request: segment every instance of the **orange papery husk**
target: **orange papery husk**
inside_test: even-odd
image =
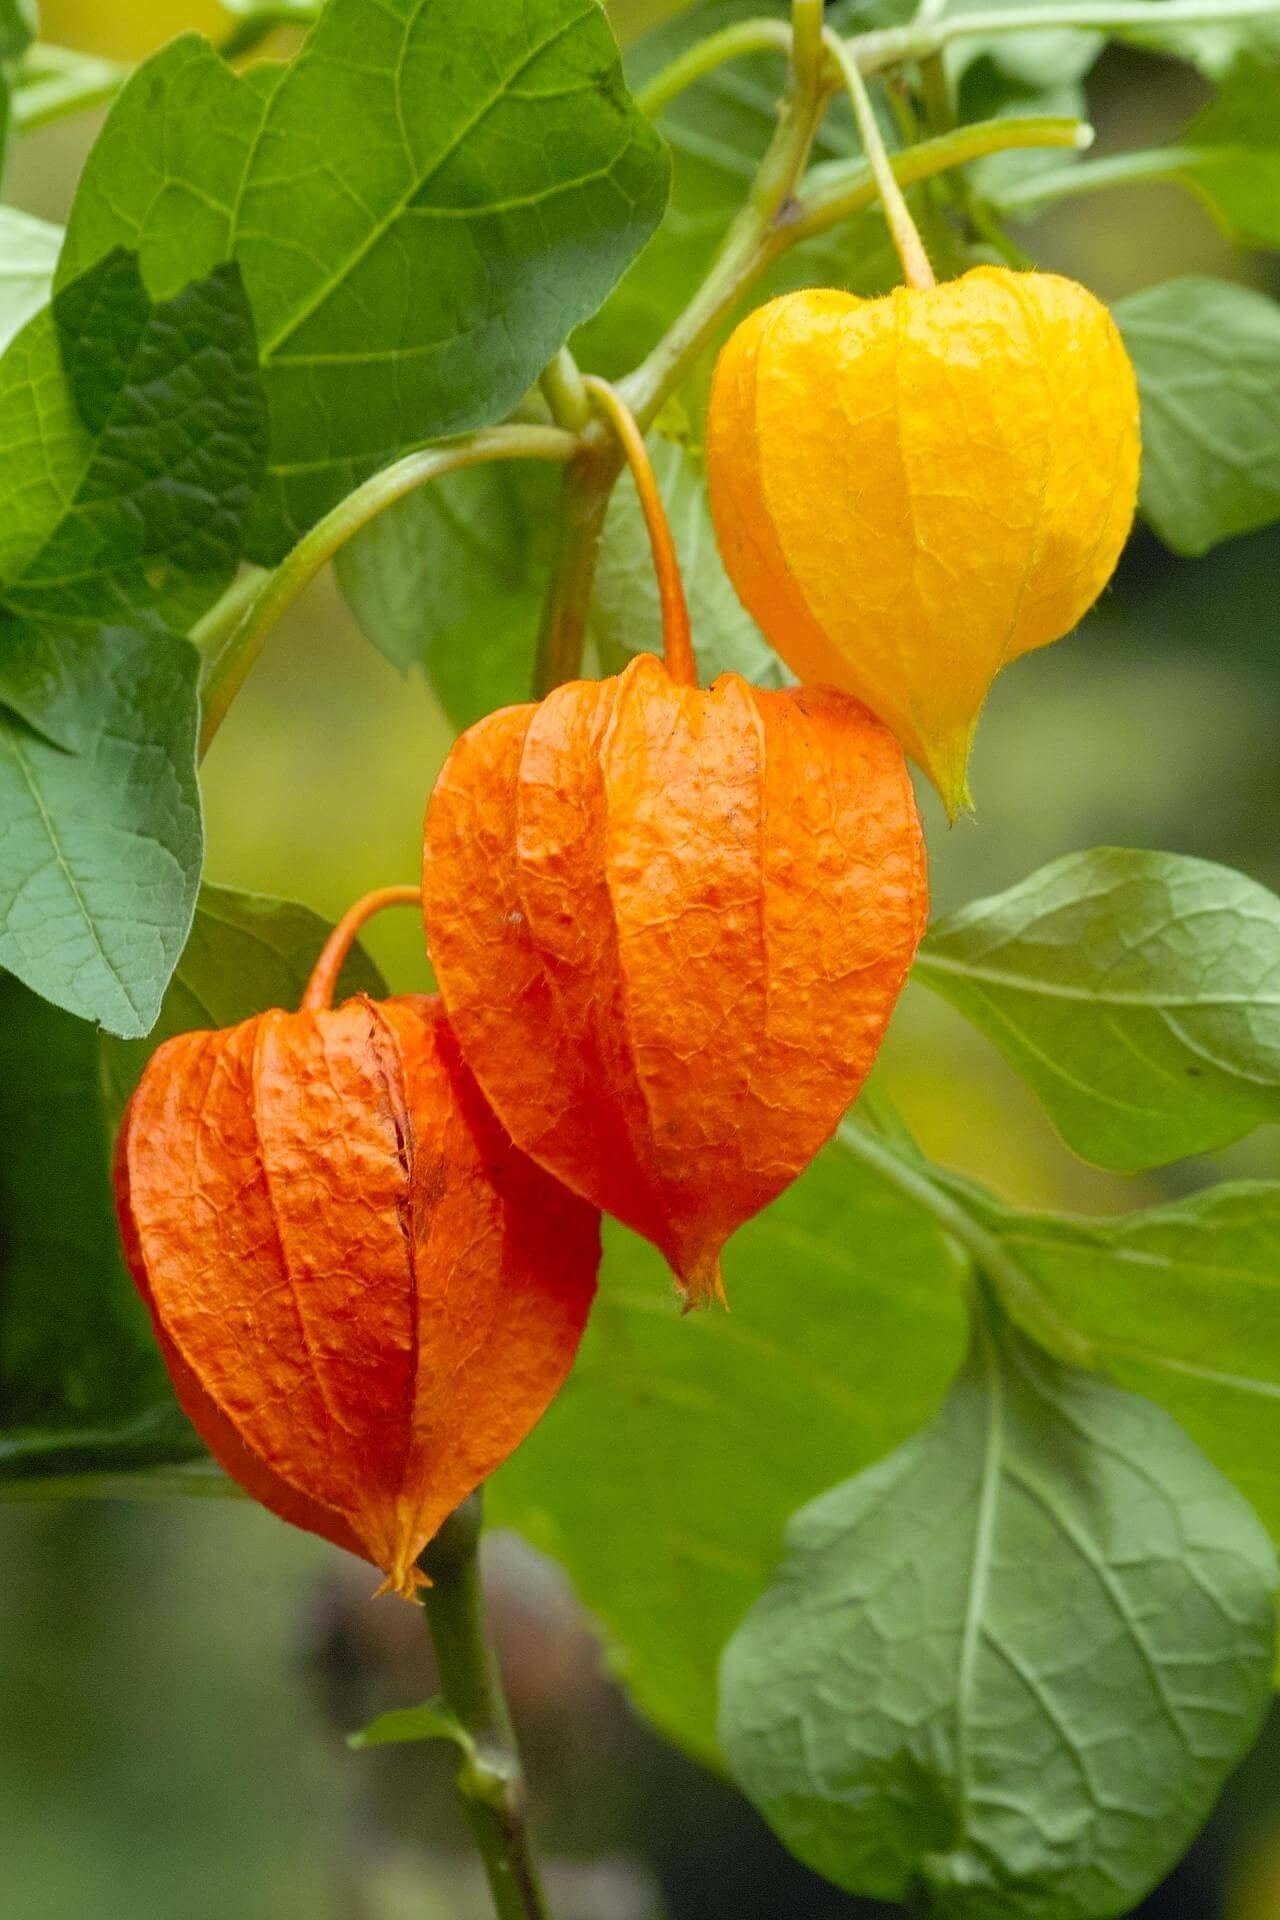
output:
[[[117,1203],[126,1255],[155,1327],[180,1402],[215,1458],[251,1495],[281,1517],[370,1560],[406,1598],[424,1581],[414,1562],[443,1521],[528,1435],[570,1370],[594,1294],[600,1254],[598,1214],[516,1149],[487,1107],[462,1059],[438,1001],[418,996],[374,1002],[362,996],[337,1007],[298,1013],[271,1011],[226,1031],[186,1033],[165,1043],[150,1060],[122,1121],[116,1155]]]
[[[729,673],[707,691],[674,682],[658,658],[641,654],[615,679],[564,684],[540,703],[501,710],[478,723],[454,744],[427,813],[424,906],[432,963],[462,1051],[488,1099],[517,1144],[566,1185],[652,1241],[666,1257],[691,1305],[722,1294],[718,1259],[726,1239],[792,1181],[833,1131],[871,1067],[927,918],[926,854],[910,781],[898,742],[855,698],[818,687],[766,692]]]

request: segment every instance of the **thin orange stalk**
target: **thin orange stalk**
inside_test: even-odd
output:
[[[650,539],[661,604],[665,664],[672,679],[685,685],[697,686],[697,669],[692,643],[689,616],[673,537],[642,433],[632,413],[613,387],[598,376],[584,375],[583,382],[598,407],[608,419],[624,451],[636,486]]]
[[[315,964],[301,1000],[301,1011],[316,1011],[328,1008],[331,1004],[339,975],[360,929],[372,916],[386,908],[397,906],[421,905],[421,888],[409,885],[393,885],[372,891],[355,902],[345,913],[329,935]]]

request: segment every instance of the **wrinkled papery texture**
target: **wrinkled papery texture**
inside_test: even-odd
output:
[[[716,369],[708,425],[708,469],[713,513],[724,562],[741,597],[778,653],[803,680],[843,687],[871,706],[933,780],[953,815],[968,804],[966,769],[973,731],[990,683],[1004,664],[1069,632],[1097,597],[1113,570],[1134,516],[1139,462],[1138,396],[1132,368],[1113,318],[1087,290],[1060,276],[982,267],[926,291],[899,287],[876,301],[825,288],[791,293],[751,313],[727,343]]]
[[[445,764],[427,812],[424,902],[432,960],[460,1047],[488,1099],[517,1144],[570,1187],[658,1245],[693,1302],[719,1291],[718,1258],[725,1240],[799,1174],[833,1129],[868,1073],[922,931],[927,909],[924,849],[909,778],[898,743],[856,700],[824,688],[763,691],[728,673],[706,691],[673,683],[661,661],[645,653],[616,678],[560,686],[541,703],[496,712],[462,735]]]
[[[570,1368],[593,1296],[599,1256],[598,1216],[514,1148],[479,1095],[437,1002],[416,997],[374,1002],[361,995],[334,1009],[296,1014],[273,1010],[225,1031],[185,1033],[165,1043],[148,1064],[122,1121],[115,1162],[118,1210],[128,1262],[150,1311],[181,1404],[221,1465],[271,1511],[372,1561],[406,1597],[420,1580],[413,1563],[445,1518],[518,1445],[546,1408]]]

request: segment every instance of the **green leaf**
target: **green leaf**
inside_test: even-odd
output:
[[[707,497],[704,460],[697,451],[659,432],[649,435],[650,453],[680,559],[701,680],[707,685],[720,673],[732,670],[759,685],[776,688],[791,683],[791,677],[737,597],[720,560]],[[662,627],[659,597],[647,530],[633,482],[626,476],[614,491],[602,534],[590,625],[605,671],[619,671],[638,651],[662,652]]]
[[[510,462],[469,469],[417,489],[374,520],[338,553],[337,573],[344,594],[365,636],[402,671],[420,668],[445,711],[459,729],[498,707],[529,697],[545,567],[560,476],[533,462]]]
[[[49,299],[54,269],[63,237],[60,228],[9,207],[0,207],[0,351]]]
[[[1005,893],[969,905],[933,929],[917,958],[915,976],[948,1000],[987,1035],[1034,1087],[1066,1142],[1087,1161],[1129,1173],[1225,1145],[1263,1122],[1280,1121],[1280,900],[1250,879],[1214,863],[1168,854],[1104,848],[1054,861]]]
[[[715,1671],[723,1641],[768,1580],[788,1513],[849,1467],[872,1460],[898,1442],[937,1406],[964,1347],[963,1311],[953,1256],[924,1214],[831,1148],[771,1208],[733,1237],[725,1261],[731,1312],[680,1317],[661,1259],[619,1228],[608,1233],[600,1294],[574,1371],[548,1415],[486,1491],[491,1521],[514,1527],[562,1564],[615,1645],[618,1668],[638,1703],[664,1730],[706,1759],[715,1757]]]
[[[667,172],[660,141],[625,93],[617,50],[601,10],[589,0],[472,0],[468,7],[424,6],[417,0],[332,0],[295,60],[234,75],[199,37],[183,36],[146,63],[122,93],[87,164],[73,208],[60,280],[122,244],[139,250],[148,285],[159,298],[229,258],[239,262],[256,322],[271,417],[271,472],[254,543],[254,557],[270,561],[360,478],[416,443],[501,419],[572,329],[594,311],[661,217]]]
[[[1221,20],[1210,19],[1208,8],[1202,25],[1169,25],[1160,23],[1160,0],[1152,0],[1150,11],[1154,23],[1149,27],[1142,23],[1112,29],[1115,38],[1185,59],[1216,80],[1229,72],[1243,56],[1252,55],[1263,62],[1274,65],[1280,58],[1280,15],[1272,13],[1233,19],[1230,0],[1223,0]]]
[[[199,1453],[199,1441],[176,1407],[143,1307],[120,1260],[108,1171],[110,1146],[99,1108],[97,1039],[90,1027],[49,1005],[9,976],[0,977],[0,1219],[0,1472],[8,1476],[185,1459]]]
[[[436,650],[455,628],[493,597],[510,594],[526,581],[526,529],[517,480],[510,463],[495,463],[448,475],[409,494],[379,515],[338,552],[336,567],[342,591],[366,637],[399,669],[428,668]]]
[[[143,1041],[102,1036],[102,1091],[105,1111],[112,1133],[148,1057],[163,1040],[187,1031],[228,1027],[269,1007],[296,1007],[328,929],[319,916],[303,906],[207,884],[201,890],[192,929],[166,993],[157,1023]],[[374,998],[386,996],[386,984],[358,944],[346,961],[338,985],[338,998],[364,992]]]
[[[119,1108],[156,1041],[193,1026],[232,1024],[272,1005],[295,1006],[329,927],[306,908],[207,886],[152,1041],[139,1046],[111,1040],[39,999],[10,976],[0,975],[0,1283],[0,1472],[9,1478],[182,1461],[200,1454],[200,1443],[174,1403],[144,1309],[120,1259],[108,1172]],[[342,991],[386,992],[376,971],[357,947],[343,975]]]
[[[63,291],[21,331],[0,362],[0,491],[11,504],[0,533],[0,700],[60,745],[80,750],[101,726],[95,698],[103,664],[103,623],[123,623],[163,634],[168,622],[182,628],[211,602],[233,573],[265,462],[265,418],[251,321],[236,267],[219,268],[169,301],[153,304],[145,293],[134,257],[117,251]]]
[[[1280,519],[1280,306],[1259,292],[1221,281],[1193,276],[1169,281],[1119,302],[1114,311],[1136,369],[1142,401],[1141,507],[1160,538],[1175,552],[1199,557],[1221,541]]]
[[[794,1853],[848,1891],[917,1903],[945,1920],[1003,1920],[1014,1911],[1044,1920],[1097,1920],[1127,1912],[1177,1859],[1207,1815],[1228,1773],[1255,1736],[1268,1699],[1275,1638],[1276,1557],[1250,1509],[1163,1411],[1101,1379],[1050,1359],[1005,1322],[979,1319],[970,1357],[938,1419],[888,1459],[816,1501],[793,1520],[782,1574],[730,1643],[723,1666],[722,1735],[733,1773]]]
[[[461,1722],[442,1700],[436,1699],[420,1705],[390,1710],[378,1716],[365,1728],[347,1736],[346,1744],[351,1750],[360,1751],[388,1745],[435,1741],[446,1741],[455,1745],[468,1760],[475,1760],[476,1743]]]
[[[1189,125],[1180,144],[1176,175],[1204,201],[1217,223],[1231,240],[1244,247],[1280,248],[1280,66],[1268,66],[1248,56],[1237,63],[1224,80],[1218,96]]]
[[[1251,1501],[1274,1540],[1280,1544],[1280,1184],[1234,1182],[1168,1205],[1105,1220],[1015,1212],[966,1186],[966,1201],[1031,1277],[1055,1312],[1078,1329],[1115,1380],[1157,1402],[1173,1414],[1223,1474]]]
[[[127,1037],[149,1031],[191,924],[203,850],[195,767],[197,655],[185,639],[108,627],[102,630],[93,719],[83,725],[81,751],[66,753],[0,710],[0,964],[56,1005]]]

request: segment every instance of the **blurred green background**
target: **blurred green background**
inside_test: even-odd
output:
[[[470,1920],[486,1911],[449,1796],[450,1758],[431,1749],[348,1756],[339,1735],[384,1706],[431,1690],[418,1616],[389,1602],[367,1606],[368,1571],[237,1501],[0,1508],[0,1913],[20,1920]],[[1021,663],[996,685],[972,771],[979,816],[950,833],[927,800],[935,900],[940,910],[1011,883],[1051,856],[1105,842],[1159,847],[1226,861],[1279,888],[1280,531],[1233,542],[1203,562],[1176,561],[1139,530],[1112,589],[1075,638]],[[808,1920],[867,1911],[789,1865],[736,1797],[673,1753],[631,1717],[558,1575],[500,1538],[491,1544],[491,1593],[535,1784],[535,1819],[551,1857],[558,1920]],[[451,731],[419,678],[403,679],[360,638],[330,579],[320,580],[280,630],[211,752],[204,779],[212,879],[300,899],[331,916],[367,887],[416,875],[423,804]],[[887,1045],[889,1081],[929,1151],[1020,1201],[1107,1211],[1224,1174],[1280,1175],[1274,1129],[1205,1164],[1169,1170],[1158,1188],[1089,1171],[1064,1152],[1028,1093],[979,1038],[934,997],[909,990]],[[1033,230],[1035,255],[1113,298],[1177,272],[1210,272],[1268,285],[1265,268],[1231,254],[1197,203],[1173,188],[1144,188],[1068,204]],[[1280,1917],[1280,1728],[1273,1727],[1190,1862],[1143,1914],[1245,1920]],[[1198,104],[1202,86],[1185,68],[1110,53],[1094,75],[1090,105],[1104,147],[1158,142]],[[218,30],[216,5],[45,0],[47,36],[130,58],[188,24]],[[18,144],[10,197],[45,218],[62,218],[95,122],[56,125]],[[368,942],[397,989],[427,978],[413,915],[378,922]],[[661,0],[636,0],[614,9],[629,32],[665,11]]]

